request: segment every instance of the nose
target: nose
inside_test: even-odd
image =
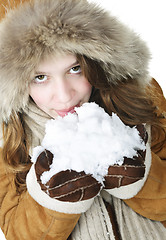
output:
[[[71,101],[74,95],[74,90],[71,83],[66,79],[64,78],[58,78],[60,79],[56,79],[55,83],[52,89],[53,93],[53,100],[58,103],[67,103]]]

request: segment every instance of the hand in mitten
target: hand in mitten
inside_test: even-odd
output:
[[[132,197],[133,194],[129,192],[124,196],[123,197],[123,192],[114,191],[115,188],[120,188],[121,191],[123,189],[119,187],[121,187],[129,185],[133,183],[135,183],[144,178],[146,165],[145,167],[145,161],[146,149],[145,151],[141,150],[137,150],[137,156],[134,156],[131,160],[131,158],[124,157],[124,161],[122,165],[116,165],[118,164],[109,167],[107,175],[104,178],[104,188],[111,194],[115,192],[118,194],[114,194],[118,197],[125,198]],[[148,139],[148,135],[144,126],[143,125],[139,125],[136,127],[138,131],[140,136],[146,145]],[[135,188],[133,192],[138,191],[139,191],[139,187],[137,191],[136,186],[133,188]],[[110,190],[112,189],[113,191]]]
[[[52,198],[56,199],[60,201],[69,202],[76,202],[86,200],[93,198],[100,192],[101,188],[101,184],[94,178],[89,174],[87,175],[84,171],[80,172],[77,172],[72,170],[68,170],[62,171],[58,173],[51,177],[49,181],[45,184],[44,185],[41,181],[41,176],[45,171],[49,171],[53,160],[53,155],[50,151],[46,150],[39,155],[35,164],[35,170],[37,178],[37,180],[41,187],[42,191],[43,191]]]

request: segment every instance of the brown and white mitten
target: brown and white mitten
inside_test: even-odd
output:
[[[41,177],[43,173],[50,170],[50,167],[53,161],[53,155],[50,151],[46,150],[41,152],[37,159],[36,163],[32,167],[28,175],[27,182],[28,190],[30,194],[38,203],[47,208],[61,212],[70,213],[81,213],[86,211],[91,205],[93,201],[95,196],[100,192],[101,188],[101,184],[94,178],[89,174],[85,174],[85,171],[78,172],[71,170],[67,170],[61,171],[55,174],[50,178],[48,182],[44,183],[42,182]]]
[[[132,158],[130,158],[124,157],[124,161],[122,165],[115,164],[115,165],[109,167],[107,175],[104,178],[104,189],[111,194],[119,198],[125,199],[130,198],[137,194],[143,185],[146,179],[149,169],[150,165],[149,163],[151,158],[149,145],[148,144],[148,135],[144,125],[138,125],[136,127],[138,131],[140,136],[146,145],[146,150],[137,150],[137,155]]]

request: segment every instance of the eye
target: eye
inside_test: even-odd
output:
[[[79,64],[78,66],[72,67],[69,71],[70,74],[74,74],[81,73],[81,68]]]
[[[45,75],[39,75],[35,77],[35,82],[38,83],[42,83],[46,81],[47,80],[47,76]]]

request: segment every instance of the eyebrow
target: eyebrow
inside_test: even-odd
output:
[[[76,61],[67,67],[66,66],[65,70],[70,69],[76,65],[79,64],[78,60],[76,60]],[[35,75],[47,75],[50,73],[41,71],[37,71],[36,70]]]
[[[75,62],[66,68],[64,69],[69,69],[78,64],[79,64],[78,60],[75,61]]]
[[[47,72],[37,71],[36,70],[35,75],[48,75],[50,73]]]

